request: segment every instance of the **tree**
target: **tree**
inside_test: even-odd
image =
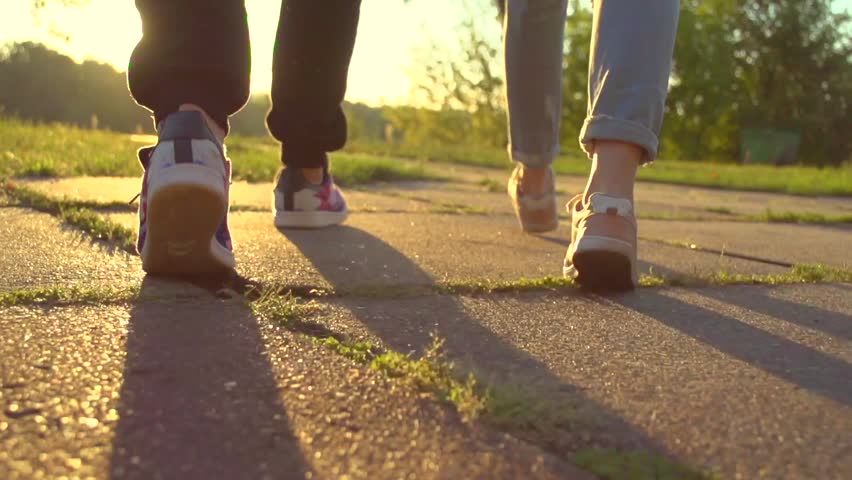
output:
[[[0,110],[5,115],[12,115],[33,121],[69,123],[88,128],[95,123],[100,127],[129,132],[151,128],[150,114],[135,104],[127,92],[125,76],[109,65],[91,61],[78,64],[68,57],[39,44],[27,42],[7,46],[0,51]]]
[[[426,130],[437,139],[459,137],[459,143],[477,144],[504,148],[507,142],[507,130],[504,105],[504,81],[502,73],[502,58],[499,46],[500,25],[493,21],[493,11],[489,1],[485,3],[465,3],[466,16],[458,27],[458,49],[454,51],[440,47],[432,42],[415,54],[416,67],[411,73],[416,82],[415,94],[421,102],[444,114],[401,110],[392,114],[391,122],[397,130],[411,131],[418,120],[447,124],[449,128],[437,124],[422,128],[414,135],[406,133],[406,139],[425,137]]]

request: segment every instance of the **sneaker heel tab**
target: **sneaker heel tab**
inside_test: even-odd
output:
[[[162,127],[159,132],[159,140],[164,141],[173,140],[178,138],[199,139],[205,139],[213,141],[216,145],[220,145],[218,140],[208,126],[201,112],[188,110],[190,111],[180,111],[170,114],[162,123]]]
[[[592,212],[612,215],[627,216],[633,215],[634,209],[632,202],[628,199],[615,197],[608,195],[597,193],[593,193],[589,199],[589,206]]]

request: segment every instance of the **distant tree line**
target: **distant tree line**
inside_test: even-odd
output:
[[[0,52],[0,114],[40,122],[64,122],[84,127],[105,128],[124,132],[152,131],[150,115],[129,98],[124,74],[117,72],[111,65],[90,61],[79,64],[68,57],[39,44],[27,42],[7,45]]]

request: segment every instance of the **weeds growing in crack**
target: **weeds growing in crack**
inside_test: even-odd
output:
[[[295,296],[292,291],[281,288],[265,288],[261,290],[250,288],[245,295],[254,314],[260,319],[292,331],[318,337],[331,336],[330,331],[321,324],[309,320],[305,318],[321,310],[321,305],[313,300],[306,300]]]
[[[593,448],[581,450],[573,455],[572,460],[575,464],[588,471],[593,473],[603,480],[645,480],[711,480],[715,478],[670,460],[660,455],[648,452],[623,452],[614,450]]]
[[[82,206],[87,203],[63,198],[54,198],[30,188],[12,183],[4,180],[0,185],[0,193],[16,201],[22,206],[55,216],[64,222],[88,234],[94,238],[112,243],[128,253],[135,254],[135,231],[117,223],[113,222],[94,211]]]
[[[96,304],[100,305],[122,303],[128,302],[138,298],[141,290],[137,287],[116,288],[106,287],[95,288],[74,286],[68,287],[61,286],[13,290],[0,293],[0,306],[39,305],[62,305],[85,304]]]

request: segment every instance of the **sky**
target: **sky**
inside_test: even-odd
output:
[[[372,0],[363,0],[359,30],[350,70],[347,99],[372,105],[409,103],[412,83],[406,71],[414,64],[413,52],[433,41],[451,48],[455,41],[454,30],[466,13],[461,0]],[[131,51],[141,35],[140,22],[132,0],[90,0],[86,6],[73,8],[49,7],[34,17],[31,8],[32,0],[0,0],[0,45],[13,41],[39,41],[80,61],[92,59],[109,63],[124,72]],[[252,44],[252,91],[267,92],[271,81],[271,56],[281,0],[246,0]],[[852,11],[852,0],[837,0],[834,7]],[[494,28],[500,29],[494,21]]]
[[[412,51],[423,46],[431,39],[441,42],[453,42],[455,26],[461,21],[464,12],[458,0],[375,0],[363,0],[358,35],[350,69],[347,99],[375,105],[407,103],[412,86],[407,70],[412,64]],[[39,41],[79,61],[91,59],[109,63],[122,71],[126,70],[129,55],[141,35],[141,25],[132,0],[92,0],[84,7],[50,6],[34,17],[30,0],[0,0],[0,45],[17,41]],[[271,57],[281,0],[246,0],[252,42],[252,91],[268,92],[271,81]]]

